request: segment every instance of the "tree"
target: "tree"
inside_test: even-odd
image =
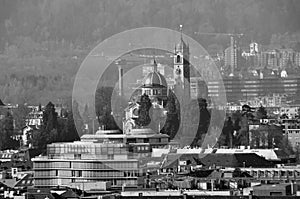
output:
[[[267,117],[267,112],[265,108],[261,105],[257,111],[256,114],[256,118],[259,119],[267,119],[268,115]]]
[[[8,110],[4,118],[1,122],[1,146],[1,150],[10,149],[15,149],[15,144],[13,144],[13,140],[12,137],[14,133],[14,130],[13,119],[12,115]],[[18,147],[18,143],[17,141],[17,145]]]
[[[70,142],[80,140],[80,138],[76,127],[75,124],[72,112],[71,111],[68,113],[67,122],[67,126],[66,124],[67,130],[67,135],[65,141]]]
[[[176,102],[176,95],[175,97],[174,93],[170,92],[169,96],[168,94],[167,102],[166,106],[167,116],[165,123],[161,131],[161,132],[170,136],[170,139],[173,139],[176,135],[178,131],[180,122],[179,117],[179,110],[177,109]]]
[[[80,138],[76,127],[75,124],[72,112],[70,111],[67,112],[67,117],[65,118],[60,118],[59,123],[60,123],[60,127],[61,129],[59,133],[59,142],[71,142],[75,141],[80,140]]]
[[[210,120],[211,118],[210,113],[207,108],[207,103],[206,99],[201,98],[196,101],[198,101],[199,111],[200,111],[198,127],[197,132],[195,138],[192,143],[191,145],[193,146],[196,145],[200,145],[200,142],[204,140],[202,140],[203,135],[204,135],[208,132],[208,128],[210,124]],[[195,108],[191,107],[191,110]]]
[[[40,149],[46,149],[47,144],[49,144],[53,142],[58,141],[58,125],[57,114],[55,111],[55,107],[53,103],[51,102],[49,102],[46,106],[44,111],[43,112],[43,122],[40,131],[34,133],[33,136],[33,144]]]
[[[224,138],[225,138],[223,143],[220,143],[220,145],[224,145],[225,144],[231,148],[232,148],[233,144],[233,136],[234,128],[233,123],[231,119],[231,117],[228,117],[226,121],[225,122],[222,132],[223,136],[224,134]]]
[[[138,111],[138,117],[135,122],[140,127],[144,127],[150,124],[151,123],[151,119],[149,113],[150,115],[149,111],[152,105],[151,101],[148,95],[144,94],[141,97],[139,110]]]
[[[247,105],[243,105],[242,107],[242,111],[239,120],[239,128],[240,128],[237,134],[235,141],[235,145],[239,145],[248,146],[249,144],[249,122],[253,120],[254,119],[253,112],[251,107]]]
[[[87,104],[86,104],[84,109],[83,116],[83,120],[87,125],[89,122],[90,118],[89,113],[89,109]]]
[[[83,115],[84,129],[85,133],[87,130],[87,133],[94,133],[92,132],[93,126],[92,128],[93,123],[90,117],[89,113],[89,109],[87,104],[86,103],[83,114],[81,115]]]
[[[294,46],[293,48],[296,52],[300,52],[300,42],[298,41]]]
[[[42,128],[46,130],[46,131],[50,131],[54,129],[57,129],[57,113],[55,111],[55,107],[53,103],[51,102],[49,102],[46,106],[44,111],[43,114],[43,123]]]
[[[28,115],[30,111],[30,109],[24,104],[19,104],[17,108],[13,111],[13,115],[15,122],[15,126],[17,130],[21,130],[26,124],[26,120]]]
[[[113,88],[111,87],[102,87],[96,90],[96,99],[95,103],[96,109],[96,114],[100,126],[104,126],[104,128],[108,130],[112,130],[119,129],[116,123],[112,114],[111,99],[112,101]]]
[[[74,122],[77,128],[77,133],[80,135],[84,134],[83,133],[83,129],[84,125],[83,120],[79,111],[79,105],[77,101],[75,99],[72,104],[71,108],[69,108],[68,115],[71,110],[72,114],[72,115],[74,119]]]

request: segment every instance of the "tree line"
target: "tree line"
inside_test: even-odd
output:
[[[73,114],[76,114],[76,119],[81,120],[80,114],[78,117],[79,112],[69,107],[62,110],[61,116],[55,111],[55,107],[53,103],[49,102],[45,107],[43,111],[42,125],[37,127],[33,127],[31,131],[31,137],[30,144],[35,148],[41,150],[45,150],[47,145],[54,142],[69,142],[74,141],[80,139],[79,134],[75,125]],[[26,120],[29,119],[28,115],[31,110],[27,106],[23,105],[19,105],[18,107],[12,110],[7,110],[7,108],[2,108],[1,113],[4,117],[0,121],[0,136],[1,134],[0,150],[11,149],[18,149],[22,144],[20,138],[23,128],[26,127]],[[80,132],[83,129],[79,129]],[[84,122],[80,121],[82,124]]]

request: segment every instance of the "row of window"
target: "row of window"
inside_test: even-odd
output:
[[[110,153],[115,154],[126,154],[126,146],[124,145],[118,146],[120,145],[89,145],[85,146],[81,145],[49,145],[47,149],[48,149],[48,154],[66,154],[70,153],[79,154],[106,154]]]
[[[38,169],[40,168],[44,169],[57,168],[65,168],[84,169],[121,169],[130,168],[134,169],[138,167],[138,163],[124,160],[124,161],[103,162],[34,162],[34,169]]]
[[[161,91],[163,90],[161,89],[150,89],[152,90],[148,89],[150,90],[145,90],[145,94],[150,95],[161,95],[163,94],[161,93],[165,94],[167,93]]]
[[[35,171],[34,174],[35,178],[46,177],[87,177],[91,178],[98,177],[108,177],[112,178],[117,177],[138,177],[138,172],[137,170],[133,171],[132,170],[130,171],[106,171],[107,170],[101,171],[93,171],[71,170],[65,171],[67,170],[53,170],[49,171]]]
[[[71,168],[71,162],[34,162],[34,163],[33,167],[36,168]]]
[[[126,154],[113,154],[113,152],[108,152],[109,154],[102,155],[96,154],[57,154],[53,155],[53,154],[48,155],[48,158],[51,159],[59,159],[72,160],[76,159],[87,160],[119,160],[120,158],[123,159],[127,159],[128,155],[127,151]]]
[[[112,162],[73,162],[73,168],[76,169],[76,168],[81,169],[121,169],[119,170],[129,168],[135,169],[138,168],[138,163],[136,162],[121,161],[115,162],[116,161]]]
[[[300,176],[300,172],[284,171],[278,171],[270,172],[256,171],[252,171],[251,170],[250,175],[264,177],[272,177],[287,176],[287,175],[290,176]]]
[[[78,182],[82,183],[82,180],[80,179],[35,179],[35,186],[39,187],[42,186],[50,186],[65,185],[69,185],[70,183],[74,183]],[[121,186],[125,184],[128,185],[137,185],[137,181],[134,179],[113,179],[115,180],[108,179],[104,179],[100,181],[111,181],[113,186],[114,185]],[[94,180],[86,180],[86,182],[92,181]]]
[[[169,138],[132,138],[134,139],[128,138],[127,141],[129,143],[151,143],[149,144],[154,143],[167,143],[169,142]]]
[[[300,131],[298,130],[291,130],[293,131],[288,131],[288,134],[299,134]]]

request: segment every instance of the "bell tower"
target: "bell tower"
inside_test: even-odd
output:
[[[175,46],[174,59],[174,69],[173,67],[174,78],[175,84],[174,89],[177,96],[184,96],[186,100],[187,98],[189,101],[190,97],[190,74],[189,53],[189,46],[185,43],[183,39],[182,30],[183,26],[181,24],[180,27],[181,35],[180,42]]]

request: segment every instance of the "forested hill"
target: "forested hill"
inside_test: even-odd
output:
[[[23,101],[28,101],[32,103],[45,103],[50,100],[54,101],[70,95],[73,79],[80,64],[85,56],[95,45],[111,35],[128,29],[145,26],[156,26],[174,29],[178,29],[179,24],[184,24],[184,32],[193,37],[206,47],[216,43],[223,50],[228,44],[228,38],[217,36],[196,36],[193,32],[230,33],[244,33],[244,41],[255,40],[264,44],[275,43],[280,39],[292,41],[287,43],[291,45],[296,41],[300,40],[299,32],[300,28],[299,18],[300,0],[170,0],[48,0],[0,0],[0,97],[3,101],[15,103]]]

